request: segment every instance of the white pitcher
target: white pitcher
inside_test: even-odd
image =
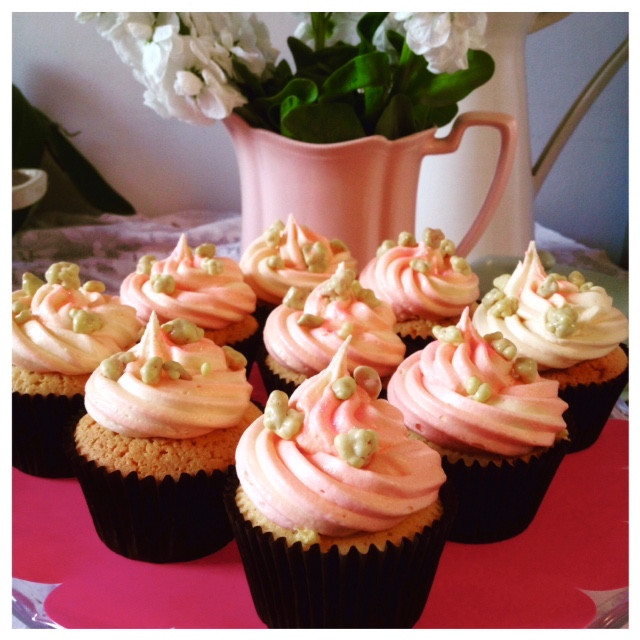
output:
[[[514,115],[518,126],[518,139],[514,165],[505,192],[488,228],[468,256],[472,259],[490,255],[522,256],[534,232],[533,201],[552,165],[584,114],[611,78],[628,58],[628,38],[603,65],[575,102],[550,139],[540,157],[532,168],[526,79],[525,44],[527,35],[568,15],[564,13],[493,12],[488,14],[486,51],[495,59],[496,69],[492,79],[459,104],[461,111],[483,109]],[[489,129],[469,131],[457,152],[451,155],[424,158],[419,184],[416,212],[416,233],[428,226],[441,228],[453,241],[459,242],[464,235],[489,185],[498,154],[499,140]],[[441,134],[447,134],[447,127],[442,127]],[[478,157],[485,157],[485,162],[479,162]]]

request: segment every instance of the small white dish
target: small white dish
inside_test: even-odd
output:
[[[17,170],[12,170],[12,210],[15,211],[27,208],[39,201],[45,195],[47,188],[47,176],[46,172],[40,169],[19,169]]]

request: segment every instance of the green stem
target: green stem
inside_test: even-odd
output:
[[[408,87],[413,76],[415,70],[421,67],[425,62],[422,58],[413,53],[405,42],[394,80],[393,90],[392,93],[404,93]]]
[[[317,51],[325,48],[326,37],[332,13],[330,12],[326,13],[322,12],[311,12],[310,15],[314,41],[315,50]]]

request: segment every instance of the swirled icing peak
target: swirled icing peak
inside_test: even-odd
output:
[[[531,242],[522,261],[518,263],[512,274],[505,274],[494,280],[494,286],[483,298],[482,303],[474,313],[473,322],[481,333],[500,332],[515,344],[520,353],[536,359],[541,369],[566,368],[583,361],[598,358],[609,353],[620,343],[628,339],[628,321],[624,314],[613,306],[613,301],[604,288],[587,281],[579,271],[573,271],[567,276],[546,272],[536,249],[535,242]]]
[[[356,270],[356,262],[344,243],[338,239],[331,240],[313,231],[308,226],[298,224],[292,215],[288,215],[286,224],[279,220],[275,222],[258,238],[253,241],[244,251],[240,261],[240,266],[245,275],[246,280],[256,292],[259,299],[272,304],[280,304],[289,287],[294,286],[309,291],[336,271],[340,263],[345,263],[352,269]]]
[[[388,377],[402,360],[406,349],[402,341],[394,332],[395,317],[389,305],[379,300],[370,289],[364,288],[356,278],[354,270],[342,262],[335,273],[327,280],[319,284],[305,297],[305,292],[296,288],[285,296],[285,302],[274,309],[268,316],[264,330],[264,341],[269,354],[282,365],[304,375],[312,375],[328,367],[333,356],[347,338],[351,336],[348,358],[349,367],[352,372],[359,364],[373,367],[381,377]]]
[[[390,304],[399,321],[418,319],[434,320],[459,316],[463,309],[477,300],[479,296],[479,280],[465,259],[455,255],[455,245],[438,229],[426,228],[420,242],[409,232],[401,232],[396,242],[386,239],[380,246],[375,257],[363,268],[359,278],[363,286],[372,289],[380,299]]]
[[[306,530],[323,535],[342,536],[353,532],[385,530],[434,502],[445,479],[438,453],[408,436],[400,412],[386,401],[377,397],[376,373],[366,367],[351,375],[347,362],[349,337],[336,352],[327,369],[303,382],[289,398],[280,391],[270,395],[264,414],[243,433],[236,451],[236,466],[242,487],[257,508],[274,523],[291,530]]]
[[[160,325],[157,315],[153,311],[141,341],[128,351],[115,354],[104,360],[89,378],[86,387],[85,404],[87,411],[96,422],[113,431],[130,437],[163,437],[179,439],[197,437],[215,429],[235,426],[246,411],[252,390],[241,362],[235,361],[230,347],[222,348],[203,336],[196,326],[184,327],[190,322],[180,319],[181,333],[174,332],[177,320]]]
[[[67,375],[82,375],[91,373],[103,359],[114,353],[128,348],[137,341],[141,328],[134,309],[121,303],[119,298],[104,293],[105,287],[103,283],[93,280],[81,283],[78,265],[67,262],[54,263],[47,269],[44,281],[28,271],[23,275],[22,289],[12,292],[12,364],[29,371],[40,372],[55,372]]]
[[[543,447],[550,447],[566,426],[562,416],[568,405],[559,398],[557,381],[543,379],[538,373],[535,360],[521,355],[510,341],[498,332],[481,337],[472,324],[468,307],[455,328],[447,327],[437,334],[437,339],[405,360],[391,378],[388,388],[388,400],[403,412],[406,426],[434,444],[448,449],[475,454],[522,455]]]
[[[181,234],[178,244],[167,258],[158,260],[153,255],[145,255],[140,258],[135,272],[128,275],[121,284],[120,293],[123,301],[135,308],[141,321],[147,322],[153,310],[161,322],[179,318],[186,319],[204,329],[219,329],[242,321],[255,310],[256,296],[250,286],[246,284],[238,264],[230,258],[216,256],[216,247],[211,243],[205,243],[193,249],[189,245],[185,234]]]

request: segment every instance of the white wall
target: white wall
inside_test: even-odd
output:
[[[13,81],[31,102],[70,131],[77,133],[72,142],[88,157],[110,183],[140,211],[157,214],[193,208],[209,209],[221,213],[240,210],[239,182],[231,141],[222,123],[207,129],[161,118],[142,104],[142,89],[108,43],[98,36],[93,25],[78,25],[72,13],[13,13]],[[628,217],[628,73],[626,65],[593,107],[561,155],[534,204],[539,221],[589,245],[605,248],[616,262],[620,258]],[[563,115],[587,81],[628,32],[628,13],[588,13],[573,15],[529,37],[527,44],[527,73],[529,84],[532,155],[535,160]],[[289,13],[261,13],[281,51],[286,52],[286,38],[298,20]]]
[[[615,262],[620,261],[626,241],[629,207],[628,157],[629,148],[629,68],[628,62],[620,70],[592,106],[561,153],[535,200],[536,220],[590,246],[604,248]],[[573,102],[599,68],[629,34],[628,13],[576,13],[527,38],[527,71],[529,91],[530,133],[533,161],[537,160],[547,141]]]

